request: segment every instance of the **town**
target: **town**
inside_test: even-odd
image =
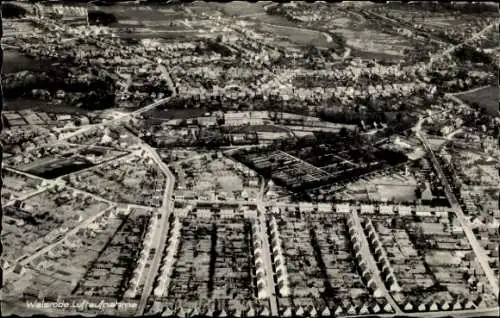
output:
[[[495,102],[498,98],[498,9],[484,4],[450,4],[346,2],[202,2],[158,4],[130,3],[103,5],[96,3],[69,4],[16,1],[2,4],[4,64],[2,78],[4,95],[3,128],[0,137],[4,149],[2,201],[2,310],[8,314],[75,315],[253,317],[377,316],[394,317],[498,316],[500,216],[500,113]],[[27,308],[27,301],[54,301],[118,302],[129,305],[103,308]]]

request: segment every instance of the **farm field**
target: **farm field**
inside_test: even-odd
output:
[[[487,110],[488,113],[494,116],[499,116],[499,87],[490,86],[480,89],[469,92],[462,93],[456,96],[461,99],[465,102],[470,104],[477,103],[481,107]]]

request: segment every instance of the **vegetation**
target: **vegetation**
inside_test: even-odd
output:
[[[12,18],[20,18],[28,14],[28,11],[24,8],[18,5],[11,3],[2,3],[1,6],[2,13],[2,17],[7,19]]]
[[[89,23],[92,25],[102,25],[106,26],[117,22],[117,19],[113,14],[100,11],[96,10],[89,10],[88,13]]]

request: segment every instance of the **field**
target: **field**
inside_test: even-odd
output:
[[[42,71],[47,70],[48,66],[47,63],[41,62],[43,61],[33,59],[17,51],[8,49],[4,49],[3,55],[3,63],[2,74],[15,73],[23,71]]]
[[[187,119],[199,116],[204,116],[202,115],[206,112],[202,109],[192,108],[194,109],[174,109],[156,110],[152,110],[144,113],[144,117],[148,119],[150,118],[154,120],[182,119]]]
[[[172,20],[177,19],[182,19],[187,17],[187,13],[179,10],[169,9],[163,9],[152,6],[113,5],[108,7],[99,7],[98,10],[113,14],[117,18],[118,22],[125,20],[136,20],[141,22],[150,21],[159,22]]]
[[[416,199],[415,193],[417,182],[413,176],[404,176],[404,171],[398,171],[393,174],[387,175],[368,177],[347,185],[346,190],[338,194],[339,197],[343,197],[344,200],[348,199],[361,200],[371,200],[380,201],[393,200],[396,202],[411,202]]]
[[[20,97],[15,99],[5,98],[4,101],[4,110],[20,111],[21,110],[31,110],[37,112],[45,112],[65,114],[87,114],[90,112],[82,108],[66,105],[64,103],[58,104],[48,101],[37,100],[24,97]],[[9,62],[4,61],[4,66],[9,64]],[[6,73],[5,70],[5,66],[4,69],[4,73]]]
[[[489,86],[484,88],[469,92],[465,92],[456,96],[461,99],[465,102],[470,104],[477,103],[481,107],[488,111],[487,112],[493,116],[499,116],[499,87]]]
[[[257,195],[259,180],[255,173],[242,167],[239,163],[224,157],[217,160],[212,160],[205,157],[200,158],[189,162],[182,163],[181,166],[175,169],[178,176],[176,195],[187,196],[195,196],[216,197],[229,200],[235,200],[254,199]]]
[[[313,45],[319,47],[329,48],[332,47],[336,47],[336,44],[328,41],[326,37],[319,31],[299,27],[289,26],[285,26],[265,23],[261,23],[256,25],[256,29],[262,32],[267,32],[273,35],[271,36],[278,39],[286,39],[286,42],[290,42],[301,46]]]
[[[346,37],[347,45],[353,48],[352,55],[368,59],[382,58],[386,59],[395,58],[400,58],[404,57],[403,50],[406,49],[411,49],[411,45],[409,44],[408,40],[384,33],[368,29],[358,30],[360,31],[349,29],[337,29],[334,31]]]

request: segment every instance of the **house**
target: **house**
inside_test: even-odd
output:
[[[352,305],[348,308],[347,313],[350,315],[356,315],[357,313],[356,307],[353,305]]]
[[[173,315],[173,313],[171,309],[167,307],[166,307],[162,314],[162,316],[167,317],[169,317]]]
[[[364,214],[373,214],[375,209],[374,210],[374,206],[370,204],[362,204],[361,207],[361,213]]]
[[[24,276],[25,272],[26,272],[25,267],[19,264],[16,264],[13,271],[16,275]]]
[[[269,316],[269,309],[266,307],[262,307],[264,308],[260,311],[260,315],[265,317]]]
[[[399,205],[398,207],[398,211],[400,215],[411,215],[411,208],[412,207],[408,206]]]
[[[404,311],[410,312],[408,311],[413,311],[414,308],[412,303],[411,302],[407,302],[404,307]]]
[[[317,315],[317,311],[315,307],[313,306],[311,306],[308,312],[309,312],[309,316],[311,317],[315,317]]]
[[[282,312],[282,316],[287,317],[291,317],[292,315],[292,311],[290,307],[286,307],[286,309]]]
[[[299,204],[299,208],[301,212],[309,212],[313,211],[314,208],[312,203],[308,202],[300,202]]]
[[[388,312],[393,312],[393,310],[392,306],[388,303],[386,305],[385,303],[384,310],[384,311],[390,313]]]
[[[326,317],[330,316],[331,315],[330,310],[328,307],[325,307],[323,311],[321,312],[321,316]]]
[[[335,311],[335,315],[337,316],[341,314],[342,312],[343,314],[343,310],[342,306],[339,305],[336,309]]]
[[[318,212],[325,213],[332,212],[332,208],[331,204],[323,203],[318,203],[317,208],[318,208]]]
[[[360,316],[362,314],[367,314],[369,313],[369,309],[367,305],[366,304],[362,304],[364,305],[360,308],[359,312]]]
[[[248,317],[254,317],[255,315],[255,311],[253,307],[251,307],[247,310],[246,315]]]
[[[350,211],[350,204],[346,203],[342,204],[336,204],[335,206],[336,212],[343,213],[349,213]]]
[[[298,316],[303,316],[304,314],[304,310],[300,305],[296,310],[296,311],[295,315]]]
[[[429,307],[429,310],[432,311],[437,311],[439,310],[438,305],[434,302],[433,301]]]
[[[393,214],[394,212],[394,206],[392,205],[380,205],[379,208],[381,214]]]
[[[441,302],[441,310],[448,310],[450,309],[450,305],[448,301],[444,300],[446,301]]]
[[[460,300],[457,299],[453,305],[453,310],[462,310],[463,308],[463,307]]]

